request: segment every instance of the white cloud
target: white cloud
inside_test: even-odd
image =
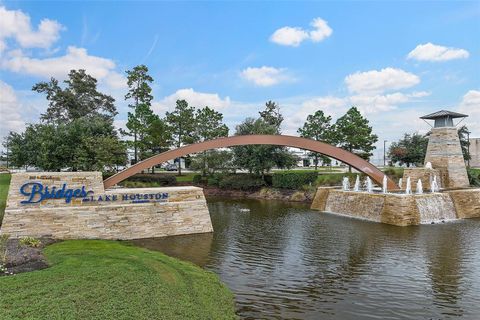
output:
[[[286,26],[288,27],[283,27],[275,31],[270,38],[271,41],[281,45],[298,47],[300,43],[309,38],[308,32],[300,28],[296,27],[290,27]]]
[[[0,139],[7,135],[9,131],[19,131],[24,127],[25,123],[21,115],[21,106],[17,98],[17,96],[14,90],[11,86],[4,82],[0,80]]]
[[[463,49],[448,47],[433,44],[429,42],[430,43],[422,44],[418,45],[415,49],[410,52],[407,57],[409,59],[413,59],[421,61],[431,61],[435,62],[446,61],[456,59],[464,59],[469,57],[469,53],[467,50]]]
[[[328,25],[327,21],[324,20],[320,18],[316,18],[311,22],[311,26],[314,27],[314,30],[310,31],[309,36],[310,34],[310,39],[314,42],[319,42],[323,40],[331,35],[333,31]]]
[[[327,21],[320,18],[315,18],[310,24],[314,29],[309,31],[303,29],[299,27],[291,27],[287,26],[277,29],[271,36],[269,40],[280,45],[297,47],[304,41],[308,39],[314,42],[319,42],[323,40],[331,35],[333,31],[328,25]]]
[[[323,97],[316,97],[297,102],[293,101],[288,109],[293,112],[285,115],[284,128],[285,134],[296,135],[297,133],[297,129],[302,126],[309,114],[313,114],[318,110],[322,110],[326,115],[330,115],[335,119],[346,111],[349,106],[348,103],[348,99],[332,96],[325,96]]]
[[[9,10],[2,6],[0,8],[0,52],[7,47],[5,40],[8,38],[13,38],[22,48],[49,48],[52,44],[58,40],[60,31],[64,28],[62,25],[56,21],[48,19],[43,19],[38,26],[37,30],[33,29],[31,24],[30,17],[26,14],[19,10]]]
[[[266,87],[278,84],[282,82],[294,80],[286,73],[286,69],[282,68],[279,68],[264,66],[260,67],[249,67],[245,69],[241,72],[241,76],[248,81],[253,83],[258,86]]]
[[[458,107],[458,112],[463,113],[468,115],[469,117],[465,120],[467,125],[472,132],[472,136],[480,137],[480,90],[469,90],[463,97]]]
[[[371,93],[380,93],[391,90],[397,90],[411,87],[419,83],[420,83],[420,78],[416,75],[400,69],[392,68],[388,67],[380,70],[374,70],[363,72],[358,72],[349,75],[344,79],[349,91],[361,94]]]
[[[171,110],[175,107],[177,100],[186,100],[188,104],[197,108],[202,108],[206,106],[217,110],[226,108],[231,105],[231,101],[228,96],[223,99],[216,93],[206,93],[194,91],[192,88],[187,88],[183,89],[179,89],[174,93],[166,97],[159,101],[152,102],[152,109],[158,114],[162,114],[166,111]]]
[[[309,114],[312,114],[318,110],[322,110],[326,114],[332,116],[334,121],[341,116],[352,106],[356,106],[364,115],[381,117],[391,111],[396,109],[401,105],[418,101],[420,98],[428,96],[430,92],[420,91],[421,92],[403,93],[398,92],[383,95],[379,94],[369,95],[355,95],[342,97],[330,96],[319,97],[311,98],[303,101],[289,103],[293,105],[289,109],[294,111],[285,117],[285,130],[290,134],[294,134],[299,126],[303,124]]]
[[[89,55],[86,49],[69,46],[65,55],[57,57],[42,59],[25,56],[21,51],[17,50],[9,52],[9,56],[2,60],[0,67],[14,72],[23,73],[44,78],[56,77],[54,78],[64,79],[70,70],[75,69],[85,69],[89,74],[113,88],[126,87],[126,80],[122,75],[115,71],[116,65],[112,60],[105,58]]]
[[[396,109],[398,105],[413,101],[415,98],[419,98],[424,97],[429,95],[430,93],[423,91],[419,92],[415,92],[406,94],[398,92],[382,95],[378,94],[374,95],[354,95],[348,98],[350,104],[358,107],[364,114],[369,114]]]

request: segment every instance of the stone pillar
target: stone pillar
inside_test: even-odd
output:
[[[442,178],[443,187],[452,188],[469,187],[469,182],[466,167],[461,148],[458,132],[456,127],[441,127],[437,128],[432,128],[425,159],[425,164],[430,161],[433,168],[442,170],[443,180]]]

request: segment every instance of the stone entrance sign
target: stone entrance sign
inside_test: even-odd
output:
[[[130,189],[123,188],[104,190],[101,172],[66,172],[60,173],[44,172],[42,173],[17,173],[12,176],[3,223],[0,231],[16,238],[27,236],[40,237],[46,236],[58,239],[78,239],[85,238],[108,239],[133,239],[197,233],[212,232],[213,230],[205,198],[201,188],[193,187],[139,188]]]

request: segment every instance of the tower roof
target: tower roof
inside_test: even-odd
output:
[[[456,118],[461,118],[468,117],[468,115],[463,114],[455,112],[445,110],[441,110],[436,112],[420,117],[420,119],[426,119],[433,120],[441,118],[447,118],[447,117],[451,119]]]

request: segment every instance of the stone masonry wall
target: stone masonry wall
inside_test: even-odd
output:
[[[437,221],[442,220],[469,218],[480,217],[480,189],[468,189],[456,190],[439,193],[427,193],[419,195],[415,194],[410,195],[391,193],[385,194],[348,191],[342,191],[338,189],[328,188],[318,188],[312,204],[311,208],[316,210],[340,214],[398,226],[417,225],[421,223],[428,223],[427,220],[433,218]]]
[[[454,188],[469,187],[469,182],[458,135],[457,128],[453,127],[444,127],[440,128],[433,128],[430,135],[425,159],[425,163],[431,162],[434,169],[446,170],[447,174],[447,178],[443,187],[450,188]]]
[[[325,207],[325,211],[330,212],[344,214],[379,222],[382,220],[381,216],[384,204],[385,198],[382,194],[365,193],[352,191],[346,192],[339,190],[330,190]]]
[[[457,214],[458,218],[480,218],[480,189],[470,189],[466,190],[458,190],[446,191],[451,197],[453,201]]]
[[[434,176],[437,176],[437,181],[441,187],[446,183],[447,179],[446,175],[442,173],[439,169],[415,168],[405,168],[402,179],[403,181],[402,189],[405,191],[407,178],[409,177],[411,178],[412,188],[414,191],[416,188],[417,180],[421,179],[424,190],[431,190],[431,182]]]
[[[44,236],[59,239],[77,239],[82,238],[105,239],[133,239],[208,232],[213,231],[206,201],[201,188],[191,187],[145,188],[131,189],[114,189],[103,192],[103,184],[100,173],[52,173],[48,175],[43,173],[34,175],[24,174],[12,174],[12,181],[1,231],[15,238],[27,236],[40,237]],[[26,181],[38,181],[53,186],[60,186],[66,182],[69,189],[85,185],[93,191],[92,200],[85,202],[80,199],[72,200],[70,204],[65,203],[65,199],[49,199],[36,204],[19,204],[26,197],[18,192],[19,188]],[[169,195],[159,200],[148,200],[151,194]],[[112,200],[115,195],[116,200]]]

